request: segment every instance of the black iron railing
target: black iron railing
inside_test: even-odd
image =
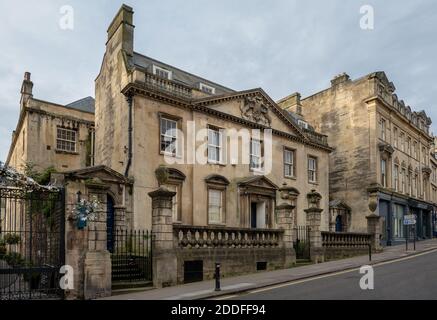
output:
[[[146,230],[115,230],[113,236],[114,247],[111,253],[112,267],[112,283],[123,282],[139,282],[152,281],[152,237],[150,232]]]
[[[59,285],[60,269],[64,264],[65,256],[64,233],[65,228],[64,211],[64,197],[63,192],[35,191],[30,192],[20,188],[0,187],[0,300],[45,299],[62,298],[63,292]]]

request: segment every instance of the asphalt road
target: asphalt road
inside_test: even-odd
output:
[[[228,298],[234,300],[256,300],[260,299],[267,300],[294,300],[313,299],[320,300],[327,299],[340,300],[354,299],[358,300],[363,299],[381,300],[390,299],[428,299],[437,300],[437,251],[413,257],[411,258],[373,266],[374,274],[374,290],[362,290],[359,284],[360,280],[363,275],[356,270],[311,279],[254,290],[238,296],[229,296]]]

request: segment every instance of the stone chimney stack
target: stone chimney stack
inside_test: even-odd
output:
[[[331,87],[334,87],[338,85],[346,82],[350,80],[350,78],[348,74],[347,73],[343,73],[334,77],[331,81]]]
[[[109,26],[107,32],[108,37],[107,46],[113,49],[117,49],[118,45],[128,56],[133,57],[134,28],[133,21],[133,9],[127,5],[123,4]]]
[[[296,113],[300,115],[302,115],[301,95],[297,92],[294,93],[282,99],[277,103],[282,109]]]
[[[20,104],[22,109],[25,105],[26,105],[28,100],[33,97],[33,92],[32,94],[33,88],[33,83],[31,80],[31,73],[29,72],[25,72],[24,77],[24,79],[22,83],[21,92],[21,99]]]

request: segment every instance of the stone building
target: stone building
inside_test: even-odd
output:
[[[418,238],[427,238],[431,236],[431,226],[433,207],[432,198],[435,191],[435,184],[431,182],[430,152],[433,144],[433,138],[430,132],[431,119],[426,115],[425,111],[415,112],[395,95],[395,86],[387,78],[385,72],[376,72],[352,81],[347,74],[342,74],[331,80],[331,87],[301,100],[298,92],[280,100],[277,104],[302,115],[319,131],[329,136],[330,143],[335,149],[330,158],[330,197],[335,208],[331,208],[330,222],[331,228],[343,231],[365,231],[368,212],[368,202],[369,188],[378,194],[378,213],[382,217],[383,243],[391,244],[404,238],[406,231],[403,226],[403,215],[412,213],[417,215],[417,226],[416,230]],[[339,203],[343,210],[337,211]]]
[[[96,134],[96,164],[107,166],[133,179],[134,212],[132,228],[151,228],[151,199],[146,195],[159,187],[154,171],[162,164],[170,168],[170,177],[167,187],[175,192],[173,214],[173,223],[185,225],[254,228],[276,228],[275,208],[281,201],[279,189],[285,187],[292,193],[297,217],[295,224],[305,225],[305,209],[308,205],[306,195],[314,189],[322,195],[321,207],[324,211],[321,228],[326,230],[328,226],[328,167],[330,148],[327,143],[327,137],[316,132],[297,114],[282,109],[260,88],[237,91],[169,65],[134,51],[133,10],[123,5],[109,26],[106,48],[100,72],[96,79],[96,108],[95,112]],[[247,146],[247,155],[242,152],[232,159],[228,134],[233,130],[250,132],[254,129],[260,129],[261,137],[251,137],[245,141],[241,136],[238,141],[239,151]],[[265,171],[261,162],[266,160],[269,147],[264,134],[267,129],[272,129],[272,169]],[[205,163],[200,163],[193,153],[204,148]],[[200,139],[193,139],[203,131],[206,135]],[[240,160],[246,156],[251,160],[245,164]]]
[[[107,30],[106,49],[98,76],[95,81],[95,100],[86,98],[64,106],[35,99],[32,94],[33,85],[27,72],[23,81],[20,118],[6,163],[22,171],[26,163],[33,163],[39,172],[53,165],[57,172],[51,176],[53,184],[64,186],[67,211],[67,260],[82,277],[80,281],[99,287],[95,296],[108,294],[111,278],[106,271],[110,262],[108,251],[117,255],[117,234],[128,229],[153,231],[153,257],[154,283],[159,286],[185,281],[186,270],[192,273],[191,263],[202,263],[201,271],[206,279],[213,276],[215,262],[223,261],[222,273],[227,275],[287,267],[295,262],[294,243],[298,226],[309,226],[305,241],[313,239],[308,257],[317,262],[323,259],[320,231],[328,231],[329,187],[329,155],[333,149],[328,145],[327,136],[316,132],[301,114],[280,108],[261,88],[236,91],[134,51],[133,9],[123,4]],[[97,221],[89,225],[89,236],[76,228],[70,213],[81,197],[88,199],[97,197],[104,207]],[[85,298],[87,289],[81,287],[72,295]]]
[[[20,113],[17,126],[12,135],[12,141],[6,161],[6,164],[23,173],[26,164],[33,164],[35,170],[40,172],[52,166],[58,171],[72,170],[94,165],[94,99],[90,97],[85,98],[66,105],[62,105],[33,98],[33,84],[30,73],[26,72],[24,78],[21,90]]]

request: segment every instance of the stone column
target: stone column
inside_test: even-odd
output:
[[[277,224],[279,228],[284,230],[283,239],[284,246],[285,250],[285,267],[288,267],[292,265],[296,262],[296,258],[295,253],[293,246],[293,242],[294,236],[293,234],[295,231],[293,227],[293,220],[294,222],[293,212],[294,206],[286,203],[282,203],[282,204],[276,207],[277,220]]]
[[[368,233],[372,236],[371,242],[372,250],[375,251],[381,251],[382,247],[381,246],[380,240],[381,236],[381,227],[380,218],[382,217],[373,213],[367,216],[366,215],[367,223],[367,229]]]
[[[172,211],[172,197],[176,194],[163,187],[160,188],[147,194],[152,198],[152,234],[153,238],[152,245],[153,283],[155,287],[163,287],[177,284],[177,260],[176,253],[174,249],[173,238]]]
[[[310,229],[309,233],[310,247],[310,255],[311,261],[316,262],[314,263],[324,262],[324,252],[322,244],[322,240],[320,228],[321,222],[321,214],[323,210],[320,206],[321,195],[314,190],[312,190],[307,196],[308,200],[309,208],[304,210],[306,213],[306,221],[307,225]]]

